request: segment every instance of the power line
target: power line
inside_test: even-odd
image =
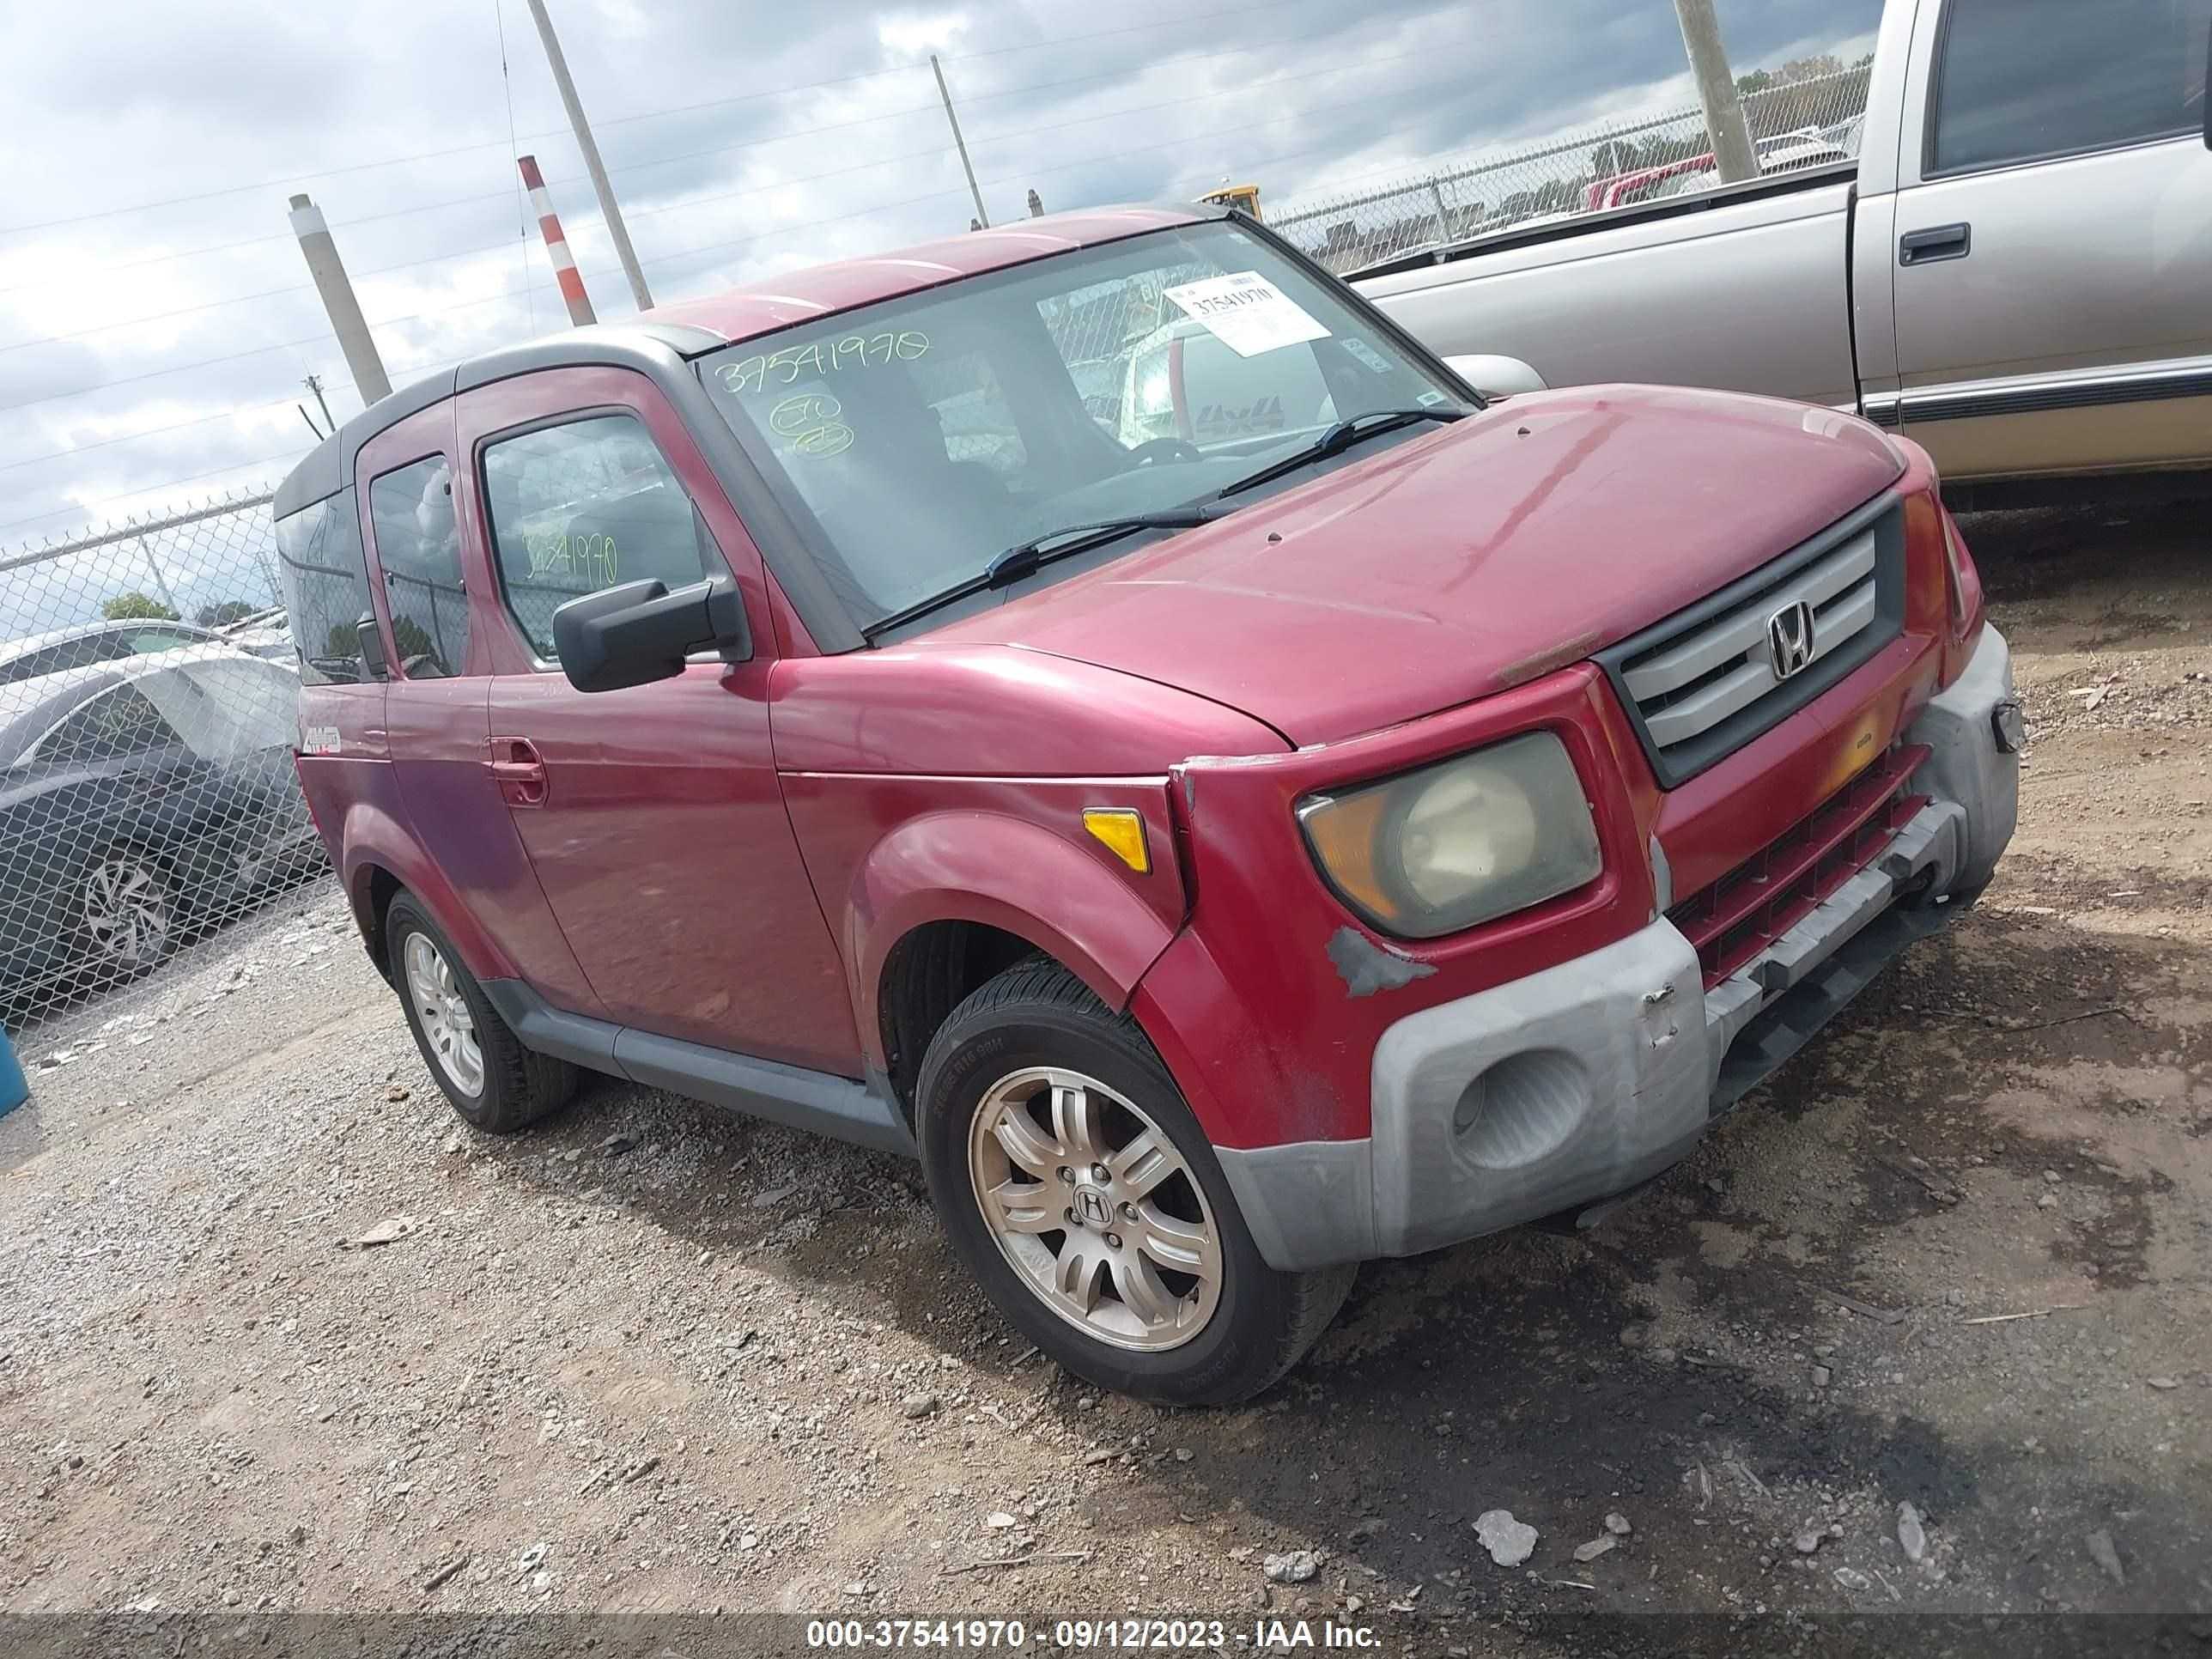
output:
[[[734,246],[756,243],[767,237],[786,235],[959,194],[962,189],[957,186],[937,191],[924,193],[793,225],[781,226],[738,238],[705,244],[658,255],[642,263],[659,267]],[[288,400],[280,398],[237,410],[228,410],[161,428],[115,436],[72,448],[0,464],[0,471],[51,460],[63,459],[84,452],[141,438],[155,436],[214,421],[255,412]],[[1206,139],[1297,120],[1366,102],[1365,99],[1351,99],[1334,103],[1310,106],[1257,122],[1243,123],[1201,133],[1182,135],[1152,145],[1139,146],[1116,153],[1115,160],[1161,149],[1174,148]],[[534,286],[526,279],[520,288],[504,289],[498,293],[398,317],[380,319],[374,326],[389,326],[428,317],[511,300],[520,294],[527,295]],[[1018,181],[1079,167],[1097,164],[1104,157],[1085,156],[1045,167],[1025,168],[1021,173],[1000,176],[983,182],[994,185]],[[1250,167],[1269,166],[1335,148],[1333,144],[1324,143],[1247,163]],[[1408,90],[1416,94],[1456,82],[1455,76],[1451,80]],[[1178,179],[1212,171],[1210,167],[1190,169],[1173,176]],[[1103,115],[1060,125],[1064,127],[1080,125],[1088,119],[1107,118]],[[604,270],[586,274],[598,277],[614,274],[613,270]],[[775,185],[757,187],[760,189],[787,187],[789,181],[781,181]],[[1341,71],[1317,71],[1302,77],[1277,77],[1280,79],[1309,78],[1322,73]],[[420,373],[420,366],[399,371],[403,373]],[[1173,101],[1182,103],[1200,101],[1196,97]],[[237,356],[257,355],[260,352],[232,354]],[[1358,68],[1363,65],[1353,64],[1340,68]],[[272,346],[263,350],[285,349]],[[458,362],[459,358],[441,361]],[[757,193],[750,191],[738,194]],[[1123,113],[1143,112],[1115,112]],[[1164,105],[1152,107],[1169,107]]]
[[[254,460],[229,464],[143,489],[126,491],[91,508],[76,503],[0,523],[0,531],[9,530],[41,520],[73,513],[89,518],[99,517],[99,508],[125,495],[147,495],[222,475],[296,459],[301,451],[294,449]]]
[[[609,168],[611,175],[626,175],[683,161],[726,155],[915,115],[933,116],[939,112],[935,105],[925,104],[835,123],[824,124],[731,144],[623,163]],[[412,217],[455,208],[506,200],[509,192],[505,188],[425,204],[417,204],[331,222],[333,232],[397,218]],[[180,261],[272,242],[292,240],[289,232],[279,232],[102,265],[102,271],[109,273]],[[1039,82],[1029,82],[963,96],[963,102],[968,106],[1124,76],[1131,71],[1118,68]],[[1294,44],[1305,37],[1283,36],[1198,52],[1177,54],[1142,67],[1151,72],[1174,65],[1198,63],[1225,56],[1238,56],[1281,45]],[[357,275],[362,277],[501,250],[506,246],[504,238],[498,243],[476,246],[387,265],[362,270]],[[634,216],[673,210],[701,202],[728,199],[732,194],[754,193],[750,191],[709,197],[684,198],[675,203],[646,205],[631,210]],[[735,100],[716,100],[711,103],[679,106],[622,118],[618,120],[636,121],[705,108]],[[0,295],[61,285],[76,280],[67,276],[0,287]],[[1197,94],[1191,98],[1129,111],[1109,112],[1079,120],[1106,118],[1107,115],[1135,112],[1170,106],[1174,103],[1194,101],[1210,94]],[[767,189],[807,182],[857,169],[847,167],[756,189]],[[1360,64],[1335,65],[1325,74],[1378,62],[1426,54],[1415,52],[1397,54],[1388,59],[1362,59]],[[550,188],[585,181],[585,174],[556,176],[547,180]],[[78,337],[73,335],[57,335],[15,344],[34,344]],[[909,159],[914,155],[951,152],[948,145],[931,151],[909,152],[908,157],[888,157],[882,160]],[[1024,136],[1017,132],[992,136],[978,142],[994,142],[997,137]],[[305,291],[312,284],[300,284],[284,292]],[[1068,40],[1081,40],[1093,37],[1064,37],[1052,44],[1066,44]],[[155,320],[173,313],[157,313],[143,320]],[[558,132],[532,135],[535,137],[563,136]],[[510,150],[519,145],[519,138],[509,138]],[[247,299],[270,297],[264,294],[241,297]],[[816,87],[837,84],[834,82],[811,83]],[[599,124],[603,126],[619,124],[612,121]],[[1122,30],[1102,32],[1109,33],[1129,32]],[[872,161],[860,166],[879,165]],[[1005,52],[1028,48],[1004,48]],[[511,127],[511,87],[509,92]]]
[[[681,198],[670,203],[651,204],[632,210],[633,216],[644,217],[655,214],[678,211],[843,176],[898,161],[922,159],[932,155],[951,153],[951,146],[938,146],[926,151],[910,152],[900,156],[875,158],[796,178],[779,179],[732,191],[717,192]],[[178,316],[191,314],[231,304],[242,304],[307,291],[313,284],[301,283],[223,300],[208,301],[191,307],[176,308],[83,330],[7,344],[0,347],[0,354],[38,345],[80,339],[94,334],[164,320]],[[1150,105],[1116,109],[1042,127],[992,135],[978,140],[979,144],[1054,132],[1098,121],[1136,114],[1151,113],[1207,100],[1217,94],[1208,92]],[[1422,52],[1407,52],[1384,58],[1365,59],[1354,64],[1333,65],[1326,69],[1278,76],[1250,84],[1241,90],[1251,90],[1274,85],[1286,84],[1371,67],[1376,64],[1401,61],[1407,58],[1428,55]],[[358,273],[360,279],[506,249],[507,239],[501,238],[499,241],[389,265],[365,269]],[[30,400],[15,407],[27,406],[28,402],[44,401],[100,389],[97,386],[64,393],[49,394],[46,398]],[[460,200],[506,199],[507,192],[503,190],[489,196]],[[756,147],[779,140],[758,140],[744,145],[727,147],[732,149]],[[781,136],[787,138],[810,136],[812,131],[831,130],[825,128]],[[1044,172],[1064,170],[1066,164],[1059,167],[1039,169]],[[1340,105],[1320,106],[1323,110],[1345,106]],[[1194,135],[1200,137],[1219,136],[1216,134]],[[691,159],[687,157],[665,158],[668,160]],[[1144,147],[1144,149],[1163,148],[1166,145]],[[1275,117],[1270,120],[1279,120],[1289,117]],[[398,209],[395,213],[413,210]],[[988,182],[1008,182],[1000,179]],[[617,173],[629,169],[615,168]],[[654,259],[642,262],[653,264]],[[1268,125],[1264,122],[1251,125]],[[718,153],[710,151],[697,154]]]
[[[269,179],[252,185],[235,185],[0,228],[2,237],[275,188],[499,148],[506,141],[496,137],[454,147]],[[960,62],[1077,44],[1158,28],[1189,25],[1277,9],[1271,3],[1240,6],[1206,13],[1193,13],[1109,29],[949,56],[947,62]],[[607,127],[750,102],[914,71],[921,64],[894,64],[875,70],[730,98],[641,112],[603,121],[598,125]],[[559,137],[562,129],[532,134],[532,137]]]

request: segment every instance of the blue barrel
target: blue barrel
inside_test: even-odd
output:
[[[28,1096],[27,1080],[3,1031],[0,1033],[0,1115],[3,1115],[25,1103]]]

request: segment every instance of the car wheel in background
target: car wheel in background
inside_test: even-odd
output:
[[[571,1064],[526,1049],[490,1004],[450,944],[410,895],[395,896],[386,912],[385,932],[392,975],[419,1049],[446,1097],[471,1125],[495,1134],[516,1132],[564,1103],[574,1091],[576,1073]]]
[[[94,864],[79,880],[78,912],[90,970],[112,981],[135,977],[161,964],[175,947],[181,924],[176,895],[167,870],[151,856],[136,848],[115,850]]]
[[[1006,970],[967,998],[935,1036],[922,1062],[917,1091],[918,1137],[932,1199],[957,1252],[1005,1315],[1054,1360],[1103,1388],[1172,1404],[1225,1404],[1260,1393],[1291,1368],[1333,1319],[1357,1272],[1352,1266],[1307,1273],[1280,1273],[1260,1258],[1204,1133],[1134,1020],[1111,1012],[1064,967],[1035,959]]]

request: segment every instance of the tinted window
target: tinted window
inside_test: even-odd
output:
[[[105,631],[82,636],[32,652],[0,668],[0,684],[17,683],[61,671],[122,658],[131,653],[120,635]]]
[[[311,684],[360,681],[366,676],[353,624],[370,610],[366,568],[353,491],[349,489],[277,521],[276,530],[280,578],[302,678]]]
[[[130,653],[149,654],[185,647],[206,643],[215,637],[211,633],[178,626],[158,624],[120,630],[118,635]]]
[[[34,759],[58,765],[86,765],[133,757],[179,741],[178,732],[137,685],[125,685],[99,694],[57,725],[38,746]]]
[[[465,672],[467,653],[468,623],[448,464],[442,456],[434,456],[377,477],[370,488],[370,514],[377,560],[384,574],[397,670],[408,678],[449,678]]]
[[[623,582],[657,578],[672,590],[696,581],[720,567],[709,562],[690,499],[637,418],[611,414],[539,429],[489,444],[483,452],[485,495],[507,604],[538,657],[550,661],[555,654],[550,623],[554,610],[568,600]]]
[[[1939,73],[1932,167],[1937,173],[1988,167],[2040,156],[2100,149],[2199,130],[2203,125],[2208,27],[2212,0],[1951,0]]]

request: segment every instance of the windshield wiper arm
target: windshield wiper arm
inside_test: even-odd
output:
[[[1441,405],[1370,410],[1336,422],[1312,443],[1218,490],[1216,499],[1225,498],[1279,478],[1303,467],[1338,454],[1356,442],[1403,427],[1426,421],[1449,422],[1459,420],[1470,411],[1462,406]]]
[[[868,625],[861,630],[863,637],[871,640],[941,607],[972,595],[1012,585],[1048,563],[1144,529],[1187,529],[1209,523],[1216,515],[1214,508],[1194,505],[1079,524],[1050,531],[1010,547],[995,556],[981,573]]]

